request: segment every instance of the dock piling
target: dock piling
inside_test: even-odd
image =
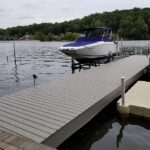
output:
[[[125,104],[125,77],[121,77],[121,91],[122,103],[123,107]]]
[[[143,50],[141,48],[140,53],[142,56],[143,54]]]
[[[148,56],[150,53],[150,41],[148,44],[147,50],[148,48]]]
[[[17,65],[16,62],[17,61],[16,58],[16,51],[15,40],[13,43],[14,55],[14,59],[15,67]]]
[[[123,58],[123,42],[122,44],[123,39],[121,37],[121,48],[120,46],[121,52],[121,58]]]

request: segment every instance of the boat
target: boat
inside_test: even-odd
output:
[[[96,28],[92,28],[84,29],[84,34],[80,35],[75,41],[68,44],[66,44],[61,47],[60,46],[60,51],[67,55],[72,57],[72,58],[80,63],[90,62],[94,60],[105,58],[109,58],[111,56],[116,55],[117,51],[118,53],[117,43],[111,40],[112,33],[112,29],[109,27],[94,27]]]

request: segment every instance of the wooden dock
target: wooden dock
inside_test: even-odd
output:
[[[42,144],[37,143],[24,137],[21,137],[5,131],[1,130],[0,131],[0,150],[57,150],[55,149],[50,147]]]
[[[53,147],[57,147],[59,145],[70,136],[83,126],[89,121],[105,107],[117,97],[120,95],[120,78],[125,75],[127,88],[129,86],[134,82],[143,75],[144,70],[149,64],[149,59],[145,56],[132,56],[130,57],[124,58],[104,65],[87,70],[71,75],[66,75],[60,78],[49,81],[47,84],[34,87],[12,94],[0,98],[0,129],[8,131],[20,135],[40,143],[48,144]]]

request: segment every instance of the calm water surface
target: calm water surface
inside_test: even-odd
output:
[[[35,74],[38,76],[37,81],[36,79],[36,84],[41,84],[48,81],[49,80],[63,74],[67,73],[71,73],[70,64],[71,61],[69,57],[66,56],[57,49],[65,43],[59,42],[49,42],[27,41],[19,41],[15,42],[16,55],[17,59],[17,65],[15,65],[14,60],[13,42],[0,42],[0,96],[1,96],[29,87],[33,86],[33,80],[32,75]],[[7,58],[8,56],[8,60],[7,62]]]
[[[115,116],[108,120],[102,120],[97,117],[75,134],[58,148],[60,150],[149,150],[150,148],[150,121],[148,121],[131,117],[127,119],[122,119],[118,117]]]
[[[36,84],[41,84],[47,81],[60,75],[65,74],[71,73],[71,69],[70,66],[71,62],[71,58],[68,57],[59,51],[58,50],[59,47],[65,44],[64,42],[50,42],[28,41],[16,41],[15,44],[16,53],[17,61],[17,65],[15,65],[14,60],[14,58],[13,41],[7,42],[9,41],[2,42],[4,41],[0,42],[0,96],[1,96],[29,87],[33,86],[33,80],[32,75],[35,74],[38,76],[37,81],[36,79]],[[138,50],[142,48],[147,48],[148,44],[150,41],[123,41],[123,46],[129,49],[126,50],[130,50],[129,47],[134,47],[134,50]],[[8,56],[8,60],[7,62],[7,58]],[[121,41],[120,44],[121,46]]]
[[[38,77],[35,84],[43,84],[49,80],[63,75],[64,74],[71,74],[71,69],[70,67],[71,63],[71,59],[58,51],[58,48],[64,44],[64,42],[50,42],[28,41],[17,41],[15,45],[16,50],[17,64],[15,66],[14,59],[13,46],[13,42],[0,42],[0,96],[1,96],[20,90],[33,86],[33,79],[31,75],[36,74]],[[115,115],[107,121],[101,121],[97,119],[93,123],[93,121],[87,126],[76,134],[65,143],[60,149],[65,150],[112,150],[150,150],[150,121],[146,121],[139,119],[132,118],[123,120],[118,119]],[[123,41],[123,46],[128,50],[133,50],[147,49],[149,41]],[[8,61],[6,60],[8,56]]]

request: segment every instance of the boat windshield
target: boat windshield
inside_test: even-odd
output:
[[[96,29],[98,30],[89,30],[85,31],[85,37],[93,37],[98,36],[105,37],[109,37],[111,40],[111,30],[102,30]]]
[[[94,42],[92,41],[111,41],[112,30],[111,28],[103,27],[98,27],[96,28],[91,28],[84,30],[84,34],[80,35],[76,40],[76,42],[81,42],[90,41]]]

